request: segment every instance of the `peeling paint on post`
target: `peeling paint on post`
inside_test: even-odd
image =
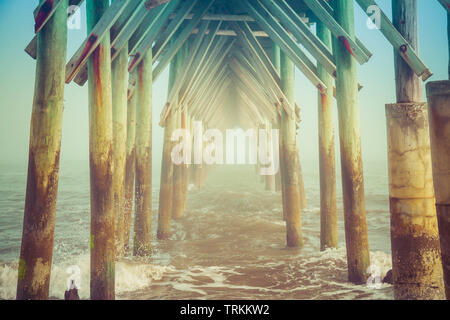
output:
[[[135,178],[136,145],[136,93],[128,100],[127,123],[127,135],[126,158],[125,181],[124,227],[124,247],[126,251],[129,250],[132,218],[134,196]]]
[[[337,248],[338,244],[337,207],[336,198],[336,180],[335,157],[335,149],[334,120],[332,100],[333,96],[333,78],[319,63],[317,67],[319,77],[324,83],[328,89],[326,93],[318,93],[318,112],[319,146],[320,187],[320,249],[324,250],[327,248]],[[316,27],[318,37],[327,47],[331,49],[331,32],[322,22],[318,21]]]
[[[106,300],[115,299],[115,263],[114,218],[113,186],[112,182],[113,170],[113,141],[111,75],[110,37],[108,32],[104,37],[100,44],[92,54],[88,61],[89,109],[90,162],[91,198],[91,234],[93,240],[91,246],[90,295],[92,300]],[[87,9],[88,32],[90,32],[108,8],[109,0],[87,0]]]
[[[343,44],[338,40],[333,47],[336,58],[337,74],[336,91],[338,110],[341,163],[346,243],[349,281],[359,285],[367,282],[367,270],[370,265],[370,260],[365,207],[363,169],[361,150],[360,124],[357,72],[356,61]],[[351,37],[355,40],[354,23],[354,1],[342,0],[334,0],[335,19]]]
[[[428,82],[427,87],[430,132],[434,183],[434,187],[436,199],[436,205],[443,270],[445,288],[447,300],[450,300],[450,81]]]
[[[136,173],[135,192],[135,213],[134,236],[134,255],[144,256],[151,254],[151,240],[152,236],[151,232],[152,214],[152,80],[152,50],[150,49],[145,54],[143,59],[139,64],[137,68],[136,109],[136,162],[135,169]]]
[[[27,186],[22,239],[19,263],[17,293],[16,298],[22,300],[34,299],[32,300],[48,299],[53,248],[60,153],[63,108],[67,38],[67,16],[68,0],[63,0],[56,12],[38,34],[37,47],[36,84],[35,88],[31,121]]]
[[[281,119],[281,125],[282,147],[281,152],[283,153],[282,160],[284,168],[282,173],[283,193],[284,200],[283,203],[283,210],[286,221],[286,233],[288,247],[300,247],[303,245],[301,221],[301,210],[298,171],[298,150],[296,140],[296,124],[295,119],[290,117],[283,109]],[[281,51],[281,88],[292,106],[294,104],[294,63]]]
[[[125,177],[126,155],[127,133],[128,81],[128,46],[126,45],[120,52],[117,57],[112,63],[112,92],[113,114],[113,127],[114,141],[113,146],[114,168],[113,180],[114,198],[115,222],[115,229],[116,259],[120,259],[124,256],[125,236],[125,217],[124,213],[125,197]]]

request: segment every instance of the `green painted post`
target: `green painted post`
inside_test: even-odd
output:
[[[115,224],[116,259],[120,259],[124,256],[125,234],[124,225],[125,219],[124,213],[125,197],[125,177],[126,155],[127,131],[128,83],[128,49],[127,45],[120,52],[117,57],[112,63],[112,93],[113,115],[113,146],[114,168],[113,180],[114,196]]]
[[[158,222],[157,238],[161,240],[169,238],[170,234],[172,212],[173,192],[173,165],[171,155],[173,144],[171,140],[172,133],[175,128],[175,122],[176,118],[174,108],[178,103],[178,99],[176,99],[164,123],[164,134],[163,149],[162,162],[160,186]],[[178,53],[171,62],[170,65],[168,89],[169,94],[176,79],[179,55]]]
[[[144,256],[151,254],[151,242],[152,236],[151,232],[152,214],[152,80],[152,50],[148,50],[139,64],[137,68],[137,84],[136,93],[137,97],[136,114],[136,156],[135,209],[134,240],[134,255]]]
[[[337,248],[338,244],[337,210],[336,197],[336,182],[335,151],[334,120],[332,98],[333,100],[333,78],[319,62],[317,68],[320,79],[326,84],[328,90],[324,93],[318,93],[318,113],[319,145],[320,186],[320,247],[322,251],[328,248]],[[316,25],[317,35],[327,48],[331,48],[331,31],[319,20]]]
[[[115,299],[115,248],[113,186],[112,182],[113,174],[113,129],[111,79],[110,35],[107,33],[88,61],[89,97],[89,117],[91,198],[91,237],[90,241],[91,253],[90,295],[92,300],[104,300]],[[92,30],[109,6],[109,0],[87,0],[87,13],[88,33]]]
[[[334,49],[336,58],[337,72],[336,90],[338,109],[342,180],[346,243],[349,281],[358,284],[366,283],[367,277],[367,271],[370,265],[369,246],[368,242],[364,190],[363,168],[361,150],[360,124],[358,103],[358,86],[356,61],[345,47],[342,42],[338,42]],[[353,40],[355,40],[354,23],[354,1],[342,0],[333,0],[335,15],[337,21]]]
[[[125,182],[125,196],[124,229],[124,245],[127,252],[130,248],[130,240],[132,217],[134,197],[135,177],[136,148],[136,93],[128,100],[127,125],[127,138],[126,159]]]
[[[295,118],[291,118],[283,109],[281,117],[281,125],[282,147],[281,152],[283,153],[282,160],[282,164],[284,168],[282,172],[283,194],[283,210],[286,221],[287,247],[301,247],[303,244],[301,222],[301,209],[298,174],[298,150],[296,142],[296,123]],[[294,106],[294,63],[281,51],[281,88],[289,102]]]
[[[64,0],[51,18],[38,34],[37,41],[36,84],[35,88],[31,121],[27,186],[23,226],[23,230],[18,272],[17,299],[23,300],[34,299],[48,299],[53,248],[60,153],[63,106],[67,36],[67,16],[68,0]]]
[[[276,70],[280,73],[280,50],[279,46],[274,43],[272,43],[272,54],[271,56],[272,62]],[[281,158],[282,154],[283,153],[279,152],[280,158],[280,162],[279,160],[280,166],[279,170],[277,173],[275,179],[275,190],[277,191],[281,191],[282,187],[282,183],[281,178],[282,177],[281,170],[282,170],[281,163],[282,163]],[[279,130],[279,149],[281,152],[281,135],[280,124],[281,120],[279,116],[278,117],[277,129]]]

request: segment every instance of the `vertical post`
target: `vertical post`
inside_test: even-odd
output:
[[[390,205],[391,219],[391,239],[394,287],[394,294],[396,299],[434,299],[443,297],[442,286],[442,270],[440,256],[438,231],[434,198],[431,161],[429,129],[426,103],[422,102],[422,92],[420,80],[398,54],[394,51],[397,97],[397,103],[386,105],[388,148]],[[400,32],[413,47],[417,48],[418,39],[417,28],[417,0],[393,0],[393,23]]]
[[[183,215],[184,208],[183,207],[183,187],[182,183],[183,175],[183,164],[175,165],[174,163],[173,168],[173,193],[172,216],[173,219],[180,219]],[[180,129],[182,126],[182,114],[180,109],[174,110],[175,124],[175,129]],[[178,59],[179,61],[183,59]]]
[[[25,300],[32,299],[48,299],[53,248],[60,153],[63,106],[67,36],[67,15],[68,1],[64,0],[52,17],[38,34],[37,39],[37,51],[35,88],[31,121],[26,199],[24,215],[22,241],[19,261],[17,293],[17,299]]]
[[[318,112],[319,146],[320,184],[320,249],[324,250],[327,248],[337,248],[338,244],[337,210],[336,197],[336,184],[334,123],[333,108],[332,102],[333,94],[333,79],[319,62],[317,68],[320,78],[328,89],[325,93],[318,93]],[[317,35],[326,46],[331,49],[331,31],[319,20],[316,25]]]
[[[447,300],[450,300],[450,173],[450,139],[449,135],[450,129],[450,81],[428,82],[426,88],[427,90],[429,119],[434,184],[434,188],[436,197],[436,205],[443,270],[445,290]],[[448,26],[449,54],[450,52],[450,13],[448,13]],[[450,62],[449,64],[449,80],[450,78]]]
[[[436,196],[436,205],[443,270],[446,296],[450,301],[450,135],[450,81],[446,81],[428,82],[427,87],[428,104],[432,159],[434,181],[434,188]]]
[[[185,210],[186,209],[188,193],[189,183],[189,171],[190,167],[188,164],[184,164],[183,167],[183,179],[182,183],[183,187],[182,186],[183,198],[183,210]],[[190,130],[191,124],[189,115],[188,110],[189,109],[185,108],[182,114],[182,128],[186,130],[186,132],[189,133],[189,137],[190,135]],[[187,143],[191,143],[190,141]]]
[[[144,58],[138,66],[137,73],[137,85],[136,92],[137,98],[136,121],[136,169],[135,196],[134,255],[149,255],[151,252],[151,233],[152,211],[152,50],[150,49],[145,54]]]
[[[128,78],[128,46],[126,45],[120,52],[117,57],[112,63],[112,93],[113,115],[113,148],[114,168],[113,179],[114,199],[115,221],[115,228],[116,260],[124,256],[125,235],[125,220],[124,212],[125,198],[125,170],[126,160],[127,128]]]
[[[89,110],[90,162],[91,198],[91,237],[90,241],[91,257],[90,294],[92,300],[115,299],[115,259],[113,187],[112,183],[113,171],[113,151],[112,104],[110,37],[107,33],[100,44],[92,54],[88,62],[89,96]],[[88,33],[92,30],[110,5],[108,0],[87,0],[87,11]]]
[[[125,183],[125,198],[124,221],[124,244],[125,250],[129,250],[132,217],[134,196],[135,178],[136,145],[136,93],[128,100],[127,123],[127,135],[126,158]]]
[[[265,127],[266,129],[266,137],[267,141],[266,144],[267,152],[267,156],[272,155],[273,153],[272,129],[272,127],[270,121],[266,119],[265,121],[266,123]],[[275,183],[275,175],[271,174],[265,176],[265,190],[268,191],[274,191]],[[259,132],[258,135],[259,137]]]
[[[280,73],[280,48],[274,43],[272,43],[272,57],[271,55],[272,62],[276,70]],[[280,158],[279,163],[280,163],[280,167],[275,177],[275,190],[277,191],[281,191],[282,187],[281,176],[282,176],[281,171],[282,170],[281,165],[281,158],[282,154],[280,151],[279,153]],[[278,119],[277,128],[279,131],[279,149],[281,152],[281,124],[280,126],[281,120],[279,116]]]
[[[284,168],[282,173],[283,193],[284,200],[283,205],[283,209],[286,220],[287,244],[288,247],[301,247],[303,243],[301,225],[301,211],[298,172],[298,150],[296,142],[296,123],[295,118],[291,117],[285,112],[283,107],[281,118],[282,153],[283,153],[282,159]],[[294,63],[281,51],[281,88],[291,105],[294,105]]]
[[[342,182],[346,241],[348,272],[349,281],[358,284],[366,283],[366,273],[370,263],[369,248],[367,232],[362,159],[358,101],[358,89],[356,61],[346,48],[344,43],[339,41],[334,49],[336,58],[337,74],[336,88],[337,96],[341,158]],[[355,38],[354,25],[354,2],[346,0],[334,0],[335,17],[337,21],[351,37]]]
[[[299,182],[298,180],[299,188],[300,205],[301,209],[303,209],[307,207],[306,193],[305,190],[303,177],[302,170],[300,155],[300,150],[297,144],[297,158],[296,160],[297,164],[298,176]]]
[[[172,213],[173,191],[173,168],[174,166],[172,162],[171,155],[173,144],[171,139],[176,123],[176,116],[175,109],[178,103],[177,98],[176,101],[171,107],[164,124],[164,134],[163,147],[162,162],[160,186],[159,205],[157,238],[161,240],[169,238]],[[169,78],[168,91],[169,93],[175,81],[177,73],[179,54],[177,54],[171,62],[170,65],[170,71]]]

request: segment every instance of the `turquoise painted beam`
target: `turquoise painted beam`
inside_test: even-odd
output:
[[[161,58],[158,64],[153,71],[153,81],[155,82],[158,77],[167,66],[189,37],[194,28],[199,24],[202,18],[206,13],[214,2],[214,0],[206,2],[203,2],[198,10],[195,14],[192,20],[188,20],[190,21],[181,29],[181,31],[165,53]],[[199,37],[203,37],[207,29],[204,29]]]
[[[333,61],[333,56],[331,52],[309,29],[298,16],[295,11],[291,9],[289,14],[280,7],[276,1],[270,0],[256,0],[261,3],[271,12],[274,17],[278,18],[281,23],[311,54],[327,71],[330,75],[336,75],[336,67]],[[284,9],[288,10],[289,6],[286,2],[282,1],[285,5]],[[302,24],[307,28],[299,28]],[[304,30],[310,31],[305,34]],[[316,38],[316,41],[311,40]]]
[[[131,73],[137,65],[143,58],[147,50],[151,49],[154,41],[168,20],[170,16],[180,4],[181,0],[172,0],[163,8],[163,12],[157,21],[145,32],[145,36],[139,40],[137,45],[131,45],[136,48],[132,50],[130,54],[133,58],[129,65],[129,72]]]
[[[168,43],[171,38],[172,38],[183,23],[187,15],[188,15],[198,2],[198,0],[193,0],[189,1],[182,1],[180,8],[177,11],[174,18],[170,21],[168,25],[162,33],[158,37],[153,48],[153,64],[158,60],[160,55]],[[180,31],[181,33],[184,31]]]
[[[262,28],[269,34],[272,39],[289,57],[295,64],[319,91],[323,91],[326,90],[326,86],[320,79],[317,74],[317,70],[315,65],[309,59],[301,50],[295,42],[285,31],[266,9],[255,2],[246,1],[238,3],[245,9],[248,10]],[[280,31],[283,34],[279,34]]]
[[[438,0],[444,8],[450,12],[450,0]]]
[[[417,76],[422,77],[423,81],[427,80],[428,78],[432,76],[432,72],[428,69],[408,42],[398,31],[394,26],[389,19],[385,14],[380,7],[380,30],[387,40],[392,44],[394,48],[404,60],[411,68],[415,72]],[[374,0],[356,0],[360,7],[367,13],[367,9],[371,6],[378,6]]]
[[[325,24],[332,33],[339,41],[343,43],[345,47],[360,64],[366,63],[370,58],[366,53],[368,51],[363,49],[357,44],[355,39],[349,35],[321,4],[316,0],[303,0],[305,3],[313,12],[321,22]]]

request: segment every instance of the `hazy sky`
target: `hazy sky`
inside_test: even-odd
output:
[[[33,11],[39,0],[0,0],[0,36],[2,47],[0,54],[0,146],[1,153],[0,163],[14,163],[27,167],[29,128],[33,96],[35,68],[35,61],[24,52],[24,48],[33,37]],[[369,62],[359,67],[359,81],[364,87],[360,93],[361,130],[363,155],[365,162],[375,161],[385,164],[387,160],[385,119],[385,104],[395,102],[395,91],[392,47],[378,30],[369,30],[366,26],[367,17],[356,3],[355,6],[357,35],[372,52],[373,56]],[[434,75],[430,80],[438,80],[447,79],[448,56],[446,14],[441,5],[435,0],[419,0],[420,56],[427,66],[433,71]],[[80,87],[75,84],[66,85],[65,98],[62,149],[61,157],[63,164],[70,160],[88,160],[88,110],[87,85]],[[300,134],[301,153],[305,162],[317,162],[318,156],[317,103],[317,91],[301,73],[297,71],[295,98],[302,111],[302,120]],[[167,95],[168,69],[160,77],[153,87],[153,140],[154,170],[160,168],[162,130],[158,125],[159,117]],[[83,7],[82,18],[83,30],[69,30],[68,60],[86,37],[85,14]],[[391,0],[377,0],[380,6],[390,18],[391,15]]]

